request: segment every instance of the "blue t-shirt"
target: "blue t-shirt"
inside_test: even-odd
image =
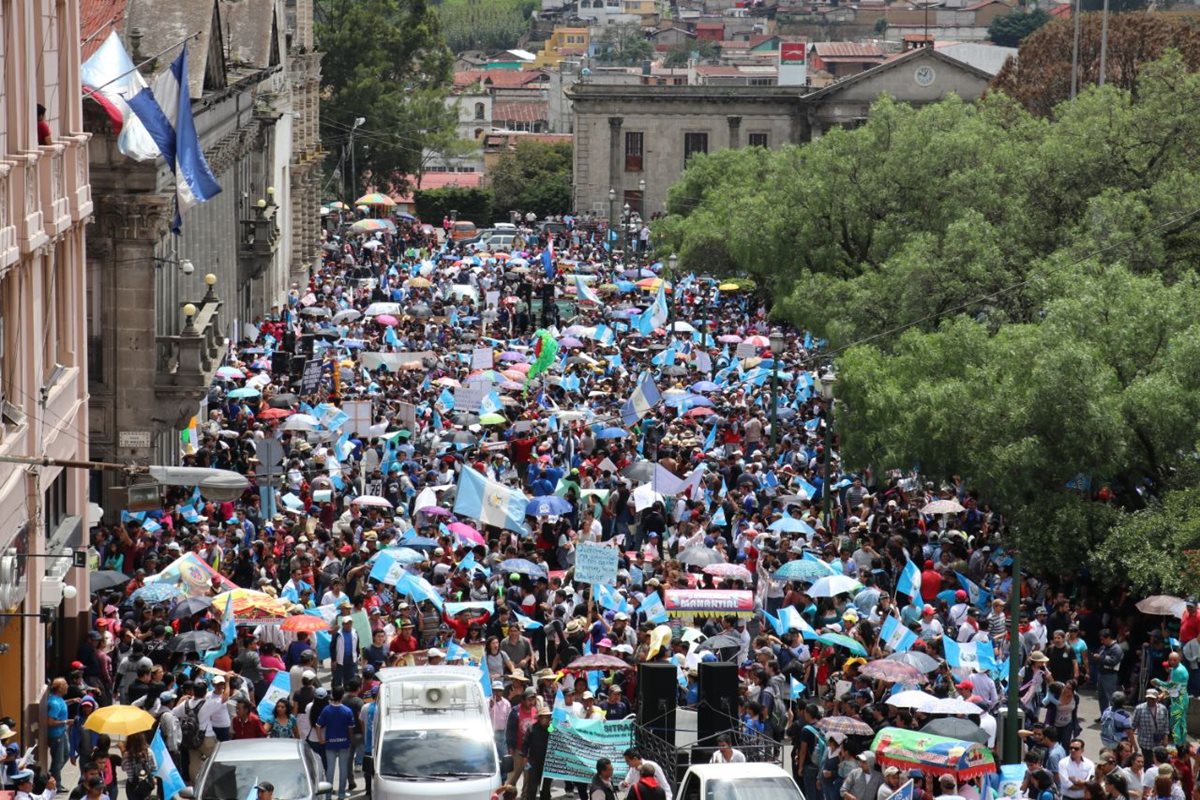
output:
[[[62,697],[52,693],[48,696],[47,703],[47,713],[50,720],[65,721],[68,719],[68,707],[66,702]],[[59,725],[49,727],[48,736],[50,740],[56,741],[64,737],[67,731],[67,726],[63,725]]]
[[[345,705],[331,703],[320,714],[316,724],[323,729],[325,737],[325,746],[327,750],[349,749],[350,745],[350,732],[354,725],[354,716],[352,711]]]

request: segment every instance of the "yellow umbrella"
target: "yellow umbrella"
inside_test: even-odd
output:
[[[84,727],[92,731],[113,736],[125,736],[150,730],[154,723],[154,717],[142,709],[131,705],[114,705],[95,710],[89,716],[85,723]]]
[[[723,283],[718,285],[718,289],[722,291],[738,291],[740,287],[735,283]]]
[[[405,283],[411,288],[430,288],[432,284],[428,279],[421,277],[415,277],[410,279]]]

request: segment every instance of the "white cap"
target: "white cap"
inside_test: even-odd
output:
[[[625,620],[625,621],[629,620],[629,615],[624,612],[617,612],[614,617],[614,621],[619,620]]]
[[[217,685],[224,684],[225,680],[224,676],[220,675],[215,675],[211,680],[212,685]]]
[[[440,657],[444,658],[446,655],[443,651],[437,648],[430,648],[426,654],[428,658]]]
[[[353,622],[353,617],[348,615],[341,617],[341,622],[344,623]]]
[[[305,669],[301,674],[302,679],[306,679],[311,680],[316,678],[316,673],[312,670]]]

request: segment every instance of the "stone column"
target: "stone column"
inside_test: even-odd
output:
[[[618,116],[610,116],[608,120],[610,137],[609,144],[609,185],[601,188],[603,197],[607,202],[607,193],[610,188],[617,190],[618,202],[623,202],[622,173],[622,132],[623,118]]]
[[[742,116],[731,115],[726,117],[728,129],[728,148],[735,149],[741,146],[740,137],[740,128],[742,120]]]

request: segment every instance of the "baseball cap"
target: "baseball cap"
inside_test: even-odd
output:
[[[221,675],[214,675],[210,682],[214,685],[220,685],[225,683],[225,677]]]
[[[272,783],[263,781],[256,786],[256,789],[262,791],[274,792],[274,787]]]
[[[69,667],[73,670],[83,670],[85,667],[83,663],[79,661],[72,661]]]
[[[353,623],[353,617],[348,615],[340,617],[343,624],[348,623]]]
[[[317,678],[316,673],[312,670],[307,669],[302,671],[301,675],[302,679],[307,679],[311,680]]]

